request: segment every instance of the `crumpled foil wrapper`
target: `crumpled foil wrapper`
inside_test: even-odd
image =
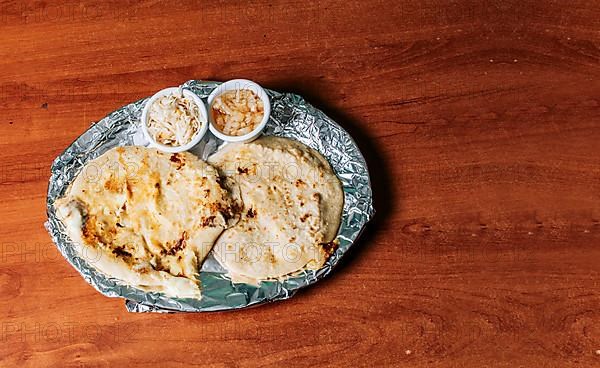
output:
[[[270,119],[264,134],[293,138],[317,150],[325,156],[342,182],[345,198],[342,222],[338,233],[339,247],[322,268],[316,271],[308,270],[282,281],[262,281],[259,286],[244,284],[232,284],[225,271],[212,255],[208,256],[201,268],[200,277],[202,294],[201,299],[170,298],[160,293],[148,292],[124,284],[96,270],[92,260],[82,258],[76,252],[70,239],[65,233],[63,224],[57,219],[53,206],[55,199],[60,198],[86,162],[99,156],[112,147],[126,145],[145,145],[140,128],[141,113],[147,99],[143,99],[123,107],[107,116],[95,124],[73,143],[53,162],[47,197],[47,210],[48,220],[45,225],[54,242],[62,254],[81,274],[85,280],[106,296],[126,298],[126,308],[132,312],[194,312],[238,309],[292,297],[299,289],[314,283],[327,276],[357,239],[374,213],[369,175],[365,160],[351,136],[333,120],[295,94],[267,90],[272,106]],[[207,137],[191,151],[204,159],[217,150],[222,142],[207,132]],[[221,83],[191,80],[182,85],[205,100],[210,92]]]

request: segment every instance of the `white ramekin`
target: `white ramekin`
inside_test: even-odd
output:
[[[260,135],[264,129],[268,121],[270,115],[271,107],[269,98],[265,90],[259,85],[252,81],[244,79],[234,79],[223,83],[213,90],[208,97],[207,102],[208,103],[210,128],[211,133],[221,140],[228,142],[235,142],[239,143],[252,141]],[[227,135],[220,131],[215,125],[212,112],[212,104],[215,98],[224,92],[239,89],[248,89],[255,93],[263,102],[263,118],[253,131],[241,136],[233,136]]]
[[[186,151],[191,149],[199,143],[205,135],[208,130],[209,123],[208,120],[208,114],[204,103],[197,95],[187,89],[183,89],[183,96],[192,99],[197,106],[202,120],[202,125],[199,131],[194,136],[190,142],[181,146],[169,146],[156,142],[150,135],[147,128],[148,116],[151,105],[158,99],[164,96],[174,94],[179,94],[179,87],[169,87],[158,92],[148,99],[142,112],[141,121],[142,131],[147,141],[150,142],[149,147],[153,147],[165,152],[176,153]]]

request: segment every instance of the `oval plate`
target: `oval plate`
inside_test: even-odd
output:
[[[143,99],[120,108],[96,123],[73,143],[53,162],[47,197],[47,210],[48,220],[45,225],[53,240],[62,254],[81,274],[85,280],[106,296],[127,298],[126,308],[133,312],[194,312],[238,309],[292,297],[299,289],[314,283],[328,275],[343,256],[354,243],[374,213],[369,175],[365,161],[351,136],[329,117],[306,102],[298,95],[267,90],[272,104],[271,115],[264,134],[295,139],[322,153],[330,163],[343,185],[345,201],[340,229],[337,236],[339,247],[322,268],[316,271],[307,271],[282,281],[262,281],[259,286],[243,284],[232,284],[220,264],[209,254],[200,271],[201,299],[170,298],[160,293],[142,291],[105,275],[93,268],[94,256],[81,257],[76,253],[63,225],[56,217],[53,206],[55,199],[60,198],[86,162],[99,156],[112,147],[126,145],[144,145],[140,130],[141,112],[147,99]],[[217,150],[222,142],[211,135],[191,151],[204,159]],[[205,99],[220,82],[187,81],[183,86]]]

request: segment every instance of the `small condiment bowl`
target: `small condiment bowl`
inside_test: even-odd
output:
[[[249,142],[259,137],[266,125],[270,116],[271,106],[269,98],[265,90],[259,85],[252,81],[244,79],[234,79],[223,83],[213,90],[207,99],[209,114],[210,130],[213,135],[222,140],[228,142],[234,142],[238,143]],[[263,117],[260,123],[250,132],[244,135],[238,136],[234,136],[225,134],[216,126],[213,115],[212,108],[213,101],[220,95],[225,92],[240,89],[247,89],[255,93],[263,102]]]
[[[179,146],[170,146],[159,143],[151,137],[147,126],[150,108],[155,101],[160,98],[169,95],[181,93],[179,87],[172,87],[161,90],[148,99],[141,114],[141,126],[145,139],[150,142],[149,147],[156,148],[164,152],[175,153],[186,151],[191,149],[199,143],[205,135],[208,130],[209,123],[208,120],[208,114],[205,105],[199,96],[186,89],[182,90],[183,95],[191,100],[198,106],[198,110],[203,123],[200,129],[187,144]]]

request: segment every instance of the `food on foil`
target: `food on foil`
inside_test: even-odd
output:
[[[174,94],[170,94],[157,99],[150,107],[148,115],[147,128],[149,134],[156,142],[167,146],[171,146],[175,147],[182,146],[192,141],[193,137],[200,131],[203,125],[207,123],[202,116],[196,103],[191,99],[182,95]]]
[[[85,165],[63,196],[54,203],[58,218],[62,221],[80,256],[100,271],[127,284],[149,291],[157,291],[173,297],[190,298],[200,298],[200,290],[197,279],[199,266],[221,233],[236,221],[236,203],[227,190],[222,187],[216,170],[190,153],[180,153],[170,154],[143,147],[126,146],[113,148]]]
[[[211,109],[216,127],[224,134],[232,136],[241,136],[252,132],[262,121],[264,114],[264,107],[263,102],[259,96],[249,89],[237,89],[224,92],[215,98],[212,104]]]
[[[305,145],[290,139],[268,136],[246,144],[229,144],[207,159],[219,169],[222,175],[232,178],[238,184],[243,205],[240,221],[234,226],[224,231],[217,241],[213,250],[215,257],[227,271],[233,282],[257,284],[261,280],[282,278],[306,269],[318,270],[336,248],[334,241],[340,224],[344,199],[341,183],[326,160],[321,154]]]

